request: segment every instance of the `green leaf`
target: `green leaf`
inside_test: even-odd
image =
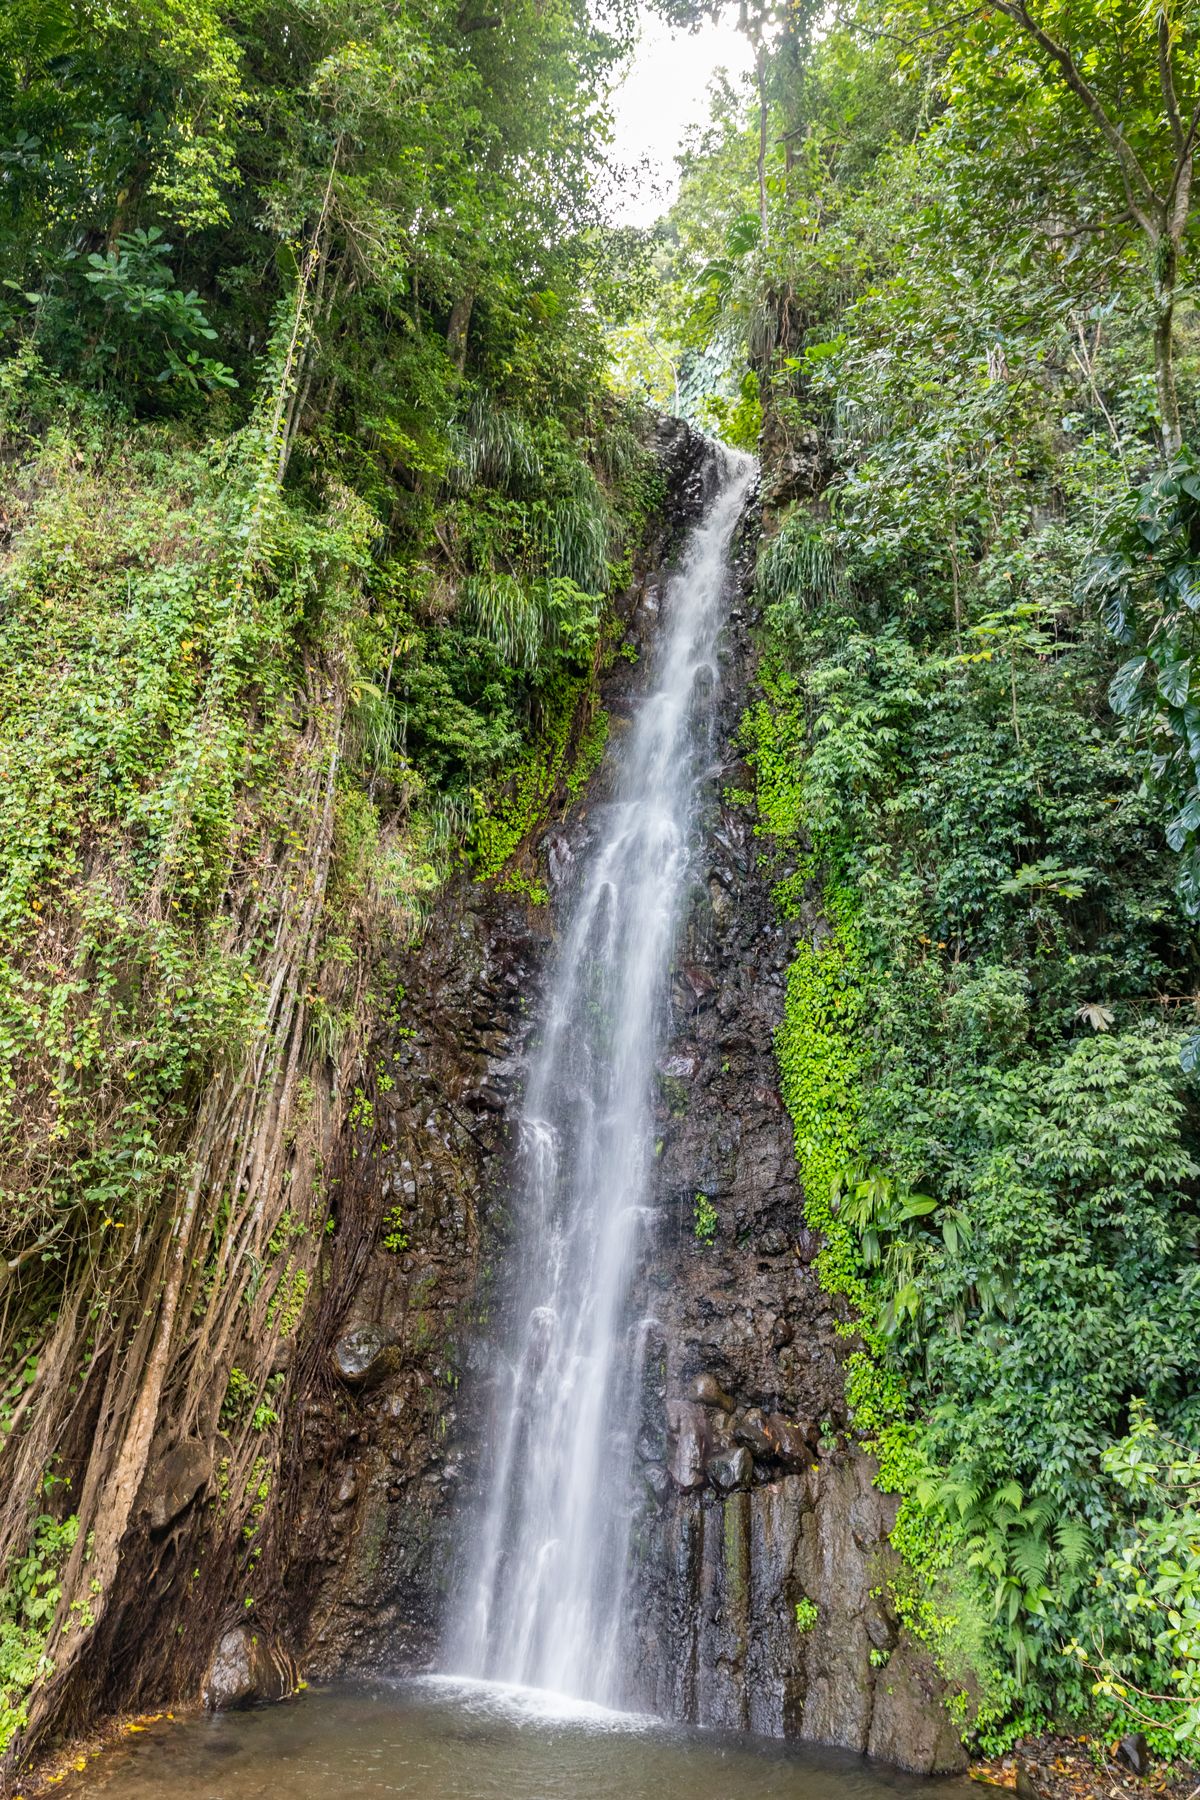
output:
[[[1114,713],[1122,715],[1129,711],[1139,684],[1149,664],[1149,658],[1143,654],[1129,659],[1123,664],[1111,681],[1108,692],[1109,705]]]
[[[1190,682],[1191,659],[1181,658],[1167,662],[1159,668],[1157,678],[1158,691],[1169,706],[1182,707],[1187,700]]]

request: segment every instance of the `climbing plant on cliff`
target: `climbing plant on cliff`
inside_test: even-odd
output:
[[[380,999],[382,956],[420,929],[429,894],[502,809],[511,772],[567,735],[585,756],[609,600],[627,574],[657,488],[642,420],[613,401],[603,378],[605,324],[640,280],[638,248],[605,226],[594,201],[602,83],[621,41],[573,0],[477,10],[446,5],[261,6],[236,17],[204,0],[142,0],[125,8],[16,6],[0,23],[0,452],[4,460],[0,704],[0,1378],[0,1749],[10,1760],[47,1728],[117,1702],[192,1690],[222,1618],[249,1616],[272,1632],[285,1534],[282,1457],[296,1372],[315,1351],[322,1301],[371,1225],[342,1207],[359,1057]]]

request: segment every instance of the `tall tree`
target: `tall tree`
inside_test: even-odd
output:
[[[1029,224],[1060,238],[1101,234],[1120,251],[1134,233],[1143,247],[1163,455],[1170,461],[1182,446],[1182,432],[1175,366],[1176,312],[1195,223],[1194,162],[1200,119],[1200,37],[1194,12],[1172,0],[998,0],[952,19],[923,0],[890,0],[881,20],[873,3],[862,8],[863,22],[907,38],[910,60],[927,54],[931,39],[945,46],[958,135],[977,142],[992,164],[995,180],[1019,196]]]

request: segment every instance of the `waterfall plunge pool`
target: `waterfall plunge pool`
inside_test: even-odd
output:
[[[979,1790],[966,1780],[922,1781],[839,1752],[679,1727],[534,1690],[442,1677],[312,1689],[297,1701],[255,1711],[166,1721],[129,1736],[58,1790],[76,1800],[104,1794],[130,1800],[339,1800],[395,1796],[408,1800],[872,1800],[921,1795],[927,1800],[965,1800]]]

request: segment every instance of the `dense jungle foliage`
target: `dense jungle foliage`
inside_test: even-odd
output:
[[[1200,109],[1200,18],[1185,4],[996,4],[946,13],[915,0],[862,0],[833,10],[801,4],[742,8],[760,50],[751,94],[727,88],[683,163],[683,190],[660,238],[660,303],[643,329],[686,404],[763,454],[768,533],[757,575],[765,619],[761,691],[742,728],[756,776],[761,839],[800,937],[777,1049],[826,1286],[851,1298],[863,1345],[850,1361],[854,1421],[902,1502],[895,1540],[907,1560],[901,1606],[959,1688],[963,1718],[989,1746],[1051,1718],[1146,1729],[1162,1750],[1194,1749],[1200,1733],[1200,1145],[1197,1137],[1200,694],[1200,359],[1192,166]]]
[[[594,678],[613,645],[610,611],[659,490],[643,417],[607,386],[605,329],[637,295],[638,247],[603,223],[598,201],[606,82],[627,42],[629,18],[594,16],[580,0],[520,0],[497,7],[402,1],[14,0],[0,18],[0,570],[0,1564],[0,1751],[88,1709],[115,1633],[126,1692],[193,1660],[222,1607],[269,1608],[285,1404],[305,1303],[347,1256],[330,1162],[369,1022],[400,1004],[381,978],[380,948],[408,936],[459,850],[490,874],[604,740]],[[166,1441],[221,1431],[218,1506],[184,1576],[125,1554],[139,1485]]]
[[[1200,369],[1192,166],[1200,109],[1200,21],[1186,0],[997,0],[947,13],[920,0],[741,0],[758,61],[748,96],[725,84],[653,249],[603,223],[604,89],[632,30],[630,13],[569,0],[126,0],[11,0],[0,18],[0,1713],[0,1751],[88,1713],[118,1638],[126,1690],[197,1654],[230,1604],[268,1617],[286,1460],[282,1426],[305,1306],[348,1253],[330,1164],[369,1021],[403,1005],[381,977],[381,947],[412,932],[455,856],[529,890],[509,861],[538,811],[581,779],[604,741],[595,676],[614,648],[610,608],[659,493],[639,406],[615,399],[606,368],[618,342],[626,384],[764,455],[762,687],[742,726],[779,903],[799,929],[778,1053],[825,1284],[853,1304],[853,1413],[900,1502],[901,1607],[960,1693],[963,1723],[988,1746],[1049,1718],[1145,1727],[1164,1750],[1200,1736],[1200,1307],[1197,1108],[1200,875]],[[186,1568],[121,1587],[135,1500],[168,1416],[176,1433],[222,1438],[218,1507]],[[658,9],[688,23],[707,9],[668,0]]]

